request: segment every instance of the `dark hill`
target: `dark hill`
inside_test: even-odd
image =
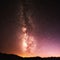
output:
[[[0,60],[3,60],[1,59],[6,60],[19,60],[23,58],[16,55],[10,54],[6,54],[0,53]]]
[[[16,55],[10,54],[6,54],[0,53],[0,60],[60,60],[60,57],[51,57],[45,58],[37,57],[25,58],[20,57]]]

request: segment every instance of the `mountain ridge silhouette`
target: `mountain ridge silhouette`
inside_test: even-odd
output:
[[[12,54],[10,54],[0,53],[0,60],[28,60],[26,59],[31,60],[60,60],[60,57],[52,57],[42,58],[38,56],[34,57],[23,57]]]

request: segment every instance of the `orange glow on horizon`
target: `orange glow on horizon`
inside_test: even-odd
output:
[[[25,57],[35,57],[36,55],[32,53],[31,54],[29,53],[21,53],[23,54],[18,54],[18,56]]]
[[[43,58],[52,57],[60,57],[59,53],[58,55],[51,55],[41,54],[37,56]],[[24,54],[26,53],[22,54],[21,54],[17,56],[26,57],[38,57],[36,56],[38,55],[34,54],[29,55],[28,53]]]

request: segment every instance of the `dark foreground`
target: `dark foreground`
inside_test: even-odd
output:
[[[0,53],[0,60],[60,60],[60,57],[51,57],[45,58],[37,57],[25,58],[20,57],[16,55],[10,54],[4,54]]]

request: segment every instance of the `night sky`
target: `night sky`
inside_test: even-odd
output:
[[[26,4],[27,4],[26,8],[31,12],[34,26],[35,27],[34,31],[34,35],[33,33],[35,39],[37,42],[36,44],[37,46],[35,50],[35,53],[33,53],[37,56],[46,57],[54,56],[52,57],[57,56],[57,57],[60,56],[60,2],[55,1],[51,1],[45,0],[47,1],[35,0],[37,1],[33,0],[26,0]],[[18,0],[14,1],[0,1],[0,52],[4,53],[13,54],[17,54],[17,55],[21,54],[21,49],[19,43],[20,45],[20,41],[18,37],[21,32],[20,33],[21,25],[20,27],[21,22],[19,22],[20,10],[20,8],[21,0],[20,1]]]

